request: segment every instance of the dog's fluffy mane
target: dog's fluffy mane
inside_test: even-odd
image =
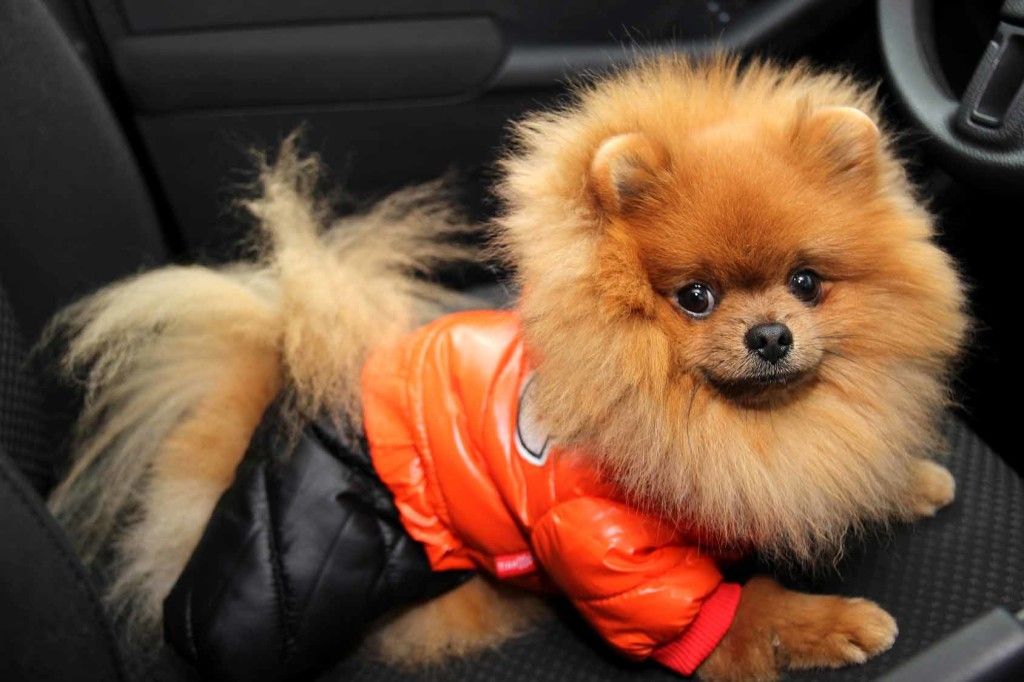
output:
[[[718,543],[759,550],[782,558],[806,561],[835,557],[848,530],[909,515],[907,492],[912,460],[939,446],[938,423],[948,400],[947,373],[967,327],[960,284],[949,259],[932,243],[932,219],[916,202],[901,167],[884,137],[877,164],[878,188],[865,207],[905,235],[897,258],[908,264],[886,315],[894,327],[884,332],[869,324],[859,336],[852,319],[849,348],[826,357],[817,385],[798,401],[770,409],[741,408],[719,397],[701,378],[673,376],[670,343],[652,319],[616,303],[618,282],[608,282],[599,249],[606,223],[587,183],[592,160],[600,144],[612,136],[639,131],[663,142],[738,116],[799,124],[816,107],[853,106],[879,121],[873,93],[842,76],[755,62],[743,67],[734,59],[719,56],[700,63],[668,56],[577,88],[574,98],[560,109],[528,117],[516,127],[514,148],[503,162],[504,178],[498,188],[506,209],[498,221],[497,246],[518,274],[525,339],[537,362],[536,408],[558,440],[593,456],[636,503],[706,533]]]

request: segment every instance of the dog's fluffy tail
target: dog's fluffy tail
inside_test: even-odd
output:
[[[231,419],[253,420],[280,389],[286,391],[299,414],[327,414],[357,428],[360,423],[359,376],[367,351],[455,302],[458,296],[421,277],[442,264],[474,256],[459,237],[469,230],[438,196],[437,184],[399,191],[362,215],[333,221],[326,204],[315,196],[319,172],[317,159],[298,155],[294,136],[286,139],[275,162],[260,161],[260,194],[243,204],[259,223],[262,251],[254,261],[217,268],[168,266],[113,285],[63,311],[50,326],[49,340],[66,344],[62,366],[67,373],[84,381],[85,405],[77,427],[77,443],[71,469],[49,499],[50,508],[69,530],[85,560],[113,559],[113,606],[143,620],[159,619],[160,604],[193,549],[212,508],[243,453],[245,442],[228,446],[218,434],[232,429]],[[233,413],[233,399],[258,403],[239,409],[245,416]],[[185,471],[176,483],[168,480]]]

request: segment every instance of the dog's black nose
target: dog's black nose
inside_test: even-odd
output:
[[[751,327],[745,335],[745,344],[750,351],[770,363],[776,363],[783,359],[789,352],[793,343],[793,338],[790,330],[785,324],[777,323],[762,323]]]

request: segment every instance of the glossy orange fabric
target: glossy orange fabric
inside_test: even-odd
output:
[[[525,445],[517,430],[521,396],[531,372],[516,314],[505,311],[474,311],[445,316],[372,355],[362,375],[366,433],[376,471],[393,492],[403,522],[410,535],[423,544],[434,569],[480,569],[528,588],[562,590],[610,644],[632,658],[654,657],[687,674],[707,655],[728,628],[740,594],[736,585],[720,589],[723,580],[714,560],[700,551],[686,534],[625,504],[579,453],[556,446],[543,450]]]

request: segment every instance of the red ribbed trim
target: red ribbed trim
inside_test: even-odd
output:
[[[722,583],[704,602],[696,618],[677,639],[653,651],[650,657],[675,672],[690,676],[716,647],[731,625],[739,602],[741,591],[740,585],[732,583]]]

